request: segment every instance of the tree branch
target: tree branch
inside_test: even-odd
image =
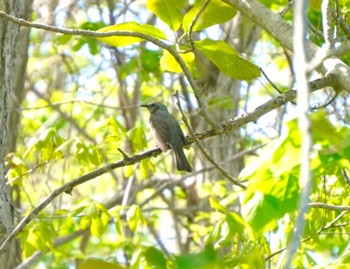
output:
[[[322,11],[322,20],[323,34],[326,47],[324,48],[329,52],[331,52],[334,48],[334,38],[332,28],[332,15],[330,1],[328,0],[323,0],[321,5]]]
[[[350,206],[341,206],[331,205],[323,203],[318,202],[314,202],[309,204],[310,207],[319,208],[321,208],[336,211],[350,211]]]
[[[215,161],[215,160],[207,151],[202,145],[199,140],[194,133],[182,109],[179,98],[178,94],[176,92],[175,96],[177,101],[177,105],[182,116],[182,118],[186,126],[190,133],[191,137],[192,138],[199,149],[208,161],[214,165],[215,167],[221,174],[235,185],[240,186],[244,191],[247,187],[243,184],[237,179],[230,175],[228,171],[221,165]]]

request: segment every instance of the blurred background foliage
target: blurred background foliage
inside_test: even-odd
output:
[[[19,236],[24,260],[31,258],[30,268],[217,268],[275,268],[283,259],[287,244],[293,230],[299,196],[299,165],[300,137],[297,126],[295,106],[289,103],[238,130],[202,141],[209,153],[233,175],[248,185],[245,191],[227,181],[205,158],[194,145],[185,152],[194,168],[191,174],[176,172],[172,153],[166,153],[103,175],[73,189],[71,194],[62,194],[32,221]],[[175,60],[156,45],[127,37],[115,37],[111,40],[57,34],[31,28],[24,98],[16,110],[21,114],[18,130],[16,149],[8,157],[8,180],[13,188],[13,197],[19,220],[59,186],[100,167],[123,158],[117,147],[131,155],[155,147],[148,125],[148,112],[139,108],[139,104],[163,101],[179,122],[186,133],[172,93],[178,91],[185,112],[195,132],[209,130],[208,126],[200,115],[193,93]],[[211,0],[197,24],[190,26],[206,1],[140,1],[86,1],[34,0],[32,20],[60,27],[95,30],[133,30],[154,36],[179,50],[196,81],[215,121],[221,122],[250,111],[279,94],[258,71],[260,66],[282,92],[293,88],[293,75],[290,64],[290,54],[265,32],[223,1]],[[326,107],[312,112],[314,147],[312,162],[313,184],[312,203],[348,206],[350,144],[349,135],[349,97],[341,93],[336,100]],[[346,268],[349,243],[349,216],[343,210],[332,210],[315,206],[309,211],[301,246],[294,262],[297,268]],[[323,44],[320,1],[310,1],[308,12],[311,40],[319,46]],[[292,13],[288,8],[289,2],[263,0],[263,4],[276,12],[286,11],[283,18],[291,23]],[[331,89],[324,89],[312,95],[312,106],[317,107],[327,102],[334,94]],[[349,1],[337,1],[337,15],[348,21]],[[350,38],[334,21],[338,43]],[[318,77],[317,73],[310,73],[310,80]],[[343,56],[344,62],[349,63],[348,55]]]

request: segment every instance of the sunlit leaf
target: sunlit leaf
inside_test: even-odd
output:
[[[149,164],[150,164],[152,163],[148,160],[150,159],[143,159],[145,160],[141,160],[139,168],[139,170],[141,178],[148,178],[150,174]]]
[[[193,26],[192,31],[199,31],[213,25],[222,23],[227,21],[233,18],[237,12],[233,7],[227,4],[223,1],[217,0],[210,0],[212,1],[203,0],[196,2],[196,3],[189,12],[187,12],[183,19],[183,27],[185,32],[189,32],[191,24],[193,24],[194,18],[198,17],[197,21]],[[207,4],[203,11],[201,11],[205,4]]]
[[[128,136],[132,142],[135,151],[144,149],[147,145],[147,141],[145,133],[145,128],[139,123],[137,123],[132,129],[127,132]]]
[[[298,177],[292,174],[287,174],[276,179],[272,178],[257,179],[249,186],[249,190],[241,194],[242,210],[242,216],[251,226],[254,231],[265,232],[270,231],[276,227],[277,221],[287,213],[291,212],[297,208],[300,190],[299,187]]]
[[[225,213],[227,212],[227,209],[223,206],[215,199],[212,197],[209,198],[210,204],[212,208],[222,212]]]
[[[250,179],[249,189],[241,194],[242,212],[243,217],[251,226],[254,231],[260,231],[264,232],[269,231],[275,228],[278,220],[286,214],[296,209],[300,191],[299,182],[300,146],[300,134],[298,130],[297,121],[293,120],[287,124],[288,130],[278,139],[272,142],[260,155],[256,162],[245,168],[241,174],[242,178]]]
[[[255,65],[238,55],[237,53],[230,45],[223,41],[219,40],[214,40],[207,38],[200,41],[195,41],[195,47],[199,50],[215,65],[225,74],[236,79],[245,80],[250,80],[260,76],[260,69]]]
[[[124,166],[123,169],[123,174],[125,178],[128,178],[132,176],[133,175],[135,166],[133,165],[127,165],[129,166]]]
[[[94,202],[97,203],[97,213],[96,215],[92,217],[91,227],[90,229],[92,234],[96,236],[101,236],[106,230],[108,226],[111,217],[107,210],[101,203]]]
[[[141,260],[143,257],[143,250],[141,249],[136,250],[134,253],[133,252],[132,258],[130,262],[130,269],[138,269],[140,268],[139,264],[140,265]]]
[[[123,235],[123,231],[121,217],[120,219],[119,213],[117,213],[113,216],[115,217],[114,222],[115,222],[115,226],[116,230],[119,235]]]
[[[24,248],[26,248],[25,253],[27,255],[31,255],[33,250],[40,250],[45,252],[53,248],[52,240],[57,234],[53,226],[52,222],[44,221],[35,221],[30,224],[27,228],[26,232],[20,235],[21,240],[23,243]]]
[[[97,31],[98,32],[103,33],[116,31],[123,32],[128,32],[137,33],[150,36],[157,39],[166,39],[166,35],[160,30],[152,25],[143,24],[139,24],[135,22],[127,22],[125,23],[119,24],[102,28]],[[145,40],[141,37],[123,36],[116,35],[109,37],[98,37],[97,39],[109,45],[114,46],[127,46]]]
[[[64,139],[60,137],[60,136],[55,128],[51,128],[44,130],[37,139],[33,139],[30,143],[30,145],[25,153],[23,158],[25,158],[33,151],[40,153],[40,157],[42,161],[50,160],[61,156],[61,154],[55,151],[64,141]]]
[[[171,29],[175,31],[178,30],[181,24],[183,16],[181,12],[185,2],[184,0],[147,0],[147,8],[163,21],[167,24],[168,24]]]
[[[160,64],[162,69],[170,72],[178,73],[182,73],[183,71],[181,67],[174,57],[166,50],[164,50],[163,55],[160,60]],[[190,52],[186,53],[184,53],[180,54],[180,56],[184,61],[187,67],[191,70],[193,69],[194,62],[195,58],[194,53]]]
[[[127,220],[129,227],[132,231],[136,231],[138,225],[143,224],[145,221],[140,208],[138,205],[132,205],[128,211],[127,214]]]
[[[242,236],[243,236],[244,231],[250,232],[249,228],[247,224],[242,218],[240,215],[235,212],[228,212],[230,213],[226,214],[226,220],[230,228],[230,231],[234,233],[236,233]],[[250,234],[248,233],[247,233],[248,235]]]

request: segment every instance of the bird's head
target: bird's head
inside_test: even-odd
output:
[[[141,107],[145,107],[151,112],[149,113],[153,113],[157,111],[158,110],[163,110],[167,111],[167,107],[163,104],[160,102],[154,102],[156,103],[146,104],[141,105]]]

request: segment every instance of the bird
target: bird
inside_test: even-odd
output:
[[[184,134],[177,120],[169,112],[167,108],[163,103],[159,102],[154,103],[141,105],[141,107],[147,108],[150,113],[149,123],[150,123],[152,133],[157,145],[161,150],[162,152],[166,152],[170,148],[174,151],[175,155],[176,162],[176,166],[177,170],[191,172],[192,170],[191,166],[188,161],[185,155],[183,148],[186,142]]]

